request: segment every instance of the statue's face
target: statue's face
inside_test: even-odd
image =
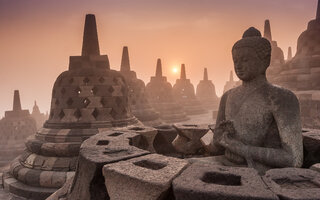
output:
[[[233,57],[235,72],[239,79],[243,81],[249,81],[253,79],[259,75],[265,73],[266,68],[264,67],[262,62],[253,48],[247,47],[242,47],[233,50]]]

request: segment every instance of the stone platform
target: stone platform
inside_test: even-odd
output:
[[[98,199],[93,197],[98,194],[103,194],[105,199],[166,200],[207,200],[211,199],[244,200],[320,200],[320,174],[317,170],[317,164],[310,169],[296,168],[271,169],[264,175],[259,175],[254,169],[239,167],[231,167],[216,165],[211,163],[192,161],[186,159],[152,153],[145,149],[150,149],[149,144],[158,136],[146,137],[147,132],[154,134],[154,129],[147,130],[145,127],[134,126],[126,128],[101,133],[90,138],[81,146],[80,157],[84,158],[86,162],[80,161],[78,166],[93,166],[76,171],[76,181],[70,181],[61,189],[48,198],[48,200],[61,200],[74,199],[72,195],[76,194],[84,199]],[[304,145],[307,150],[320,148],[320,132],[313,130],[304,130]],[[85,184],[86,186],[78,188],[78,187]],[[320,158],[316,161],[320,164]],[[93,187],[90,185],[98,185]]]

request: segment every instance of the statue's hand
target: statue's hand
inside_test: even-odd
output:
[[[243,156],[246,152],[246,145],[244,145],[241,141],[237,140],[231,136],[229,132],[224,132],[223,136],[221,138],[218,143],[225,148],[234,153]]]
[[[217,142],[221,140],[222,136],[226,133],[227,133],[231,136],[235,135],[235,130],[233,124],[233,122],[228,120],[227,120],[220,122],[217,127],[213,130],[214,134],[214,138],[218,141]]]

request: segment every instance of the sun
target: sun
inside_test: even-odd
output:
[[[172,70],[173,73],[176,74],[178,73],[178,68],[177,67],[173,67]]]

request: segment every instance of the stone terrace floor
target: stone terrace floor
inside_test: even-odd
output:
[[[212,111],[208,111],[207,113],[199,115],[188,116],[189,118],[190,119],[184,122],[179,122],[181,123],[194,124],[211,124],[215,123],[215,119],[212,118]],[[8,170],[8,166],[4,167],[0,167],[0,200],[26,200],[28,199],[18,197],[11,194],[10,194],[4,190],[3,189],[2,172]],[[212,134],[209,133],[202,138],[208,142],[212,138]]]

